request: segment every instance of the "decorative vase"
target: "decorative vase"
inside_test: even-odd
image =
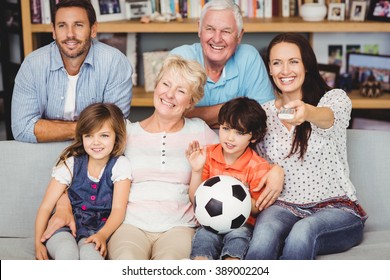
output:
[[[327,11],[326,5],[325,5],[321,3],[309,3],[301,5],[300,10],[300,15],[303,19],[305,21],[321,21],[326,17]]]

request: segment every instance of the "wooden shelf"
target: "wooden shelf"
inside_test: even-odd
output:
[[[298,17],[286,18],[278,18],[267,19],[254,19],[248,18],[244,19],[244,26],[245,32],[251,33],[266,32],[317,32],[371,32],[375,29],[375,32],[389,32],[390,24],[388,23],[368,21],[363,22],[349,21],[345,21],[341,22],[333,21],[307,22]],[[98,23],[98,32],[111,33],[114,31],[117,33],[196,33],[198,30],[198,19],[185,19],[181,22],[153,22],[146,24],[136,21],[128,20]],[[52,32],[51,25],[47,24],[31,24],[31,33],[47,33]]]
[[[318,32],[390,32],[390,23],[370,21],[358,22],[360,21],[330,21],[310,22],[304,21],[299,17],[290,17],[286,18],[280,17],[274,17],[269,19],[249,18],[244,18],[244,30],[249,33],[286,32],[290,31],[295,32],[309,33]],[[154,33],[158,34],[169,33],[196,33],[198,30],[198,19],[185,19],[181,22],[174,21],[165,23],[163,22],[154,22],[145,24],[135,20],[127,20],[98,23],[98,32],[109,33],[115,32],[118,33]],[[30,1],[22,1],[21,7],[22,15],[24,50],[24,54],[26,55],[33,51],[37,46],[34,45],[35,39],[35,35],[41,33],[52,33],[52,28],[50,24],[31,24],[30,9]]]
[[[383,94],[379,97],[365,97],[361,96],[358,90],[355,90],[348,94],[352,102],[352,107],[355,109],[390,109],[390,95],[389,93],[385,93]]]
[[[390,109],[390,94],[387,93],[383,94],[379,97],[375,98],[365,97],[361,96],[357,89],[347,95],[351,98],[352,104],[353,109]],[[153,92],[145,92],[144,87],[134,87],[133,90],[132,107],[153,107]]]

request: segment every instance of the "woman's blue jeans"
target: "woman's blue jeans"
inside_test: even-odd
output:
[[[289,211],[278,205],[273,205],[264,210],[258,215],[252,237],[246,257],[246,259],[261,259],[265,260],[284,259],[296,259],[300,260],[309,259],[315,259],[316,255],[336,253],[344,251],[360,243],[362,239],[364,224],[360,218],[344,210],[333,208],[324,209],[304,218],[297,217]]]

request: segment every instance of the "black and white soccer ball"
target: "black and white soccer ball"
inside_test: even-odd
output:
[[[194,207],[195,215],[199,223],[206,229],[219,234],[224,234],[245,224],[251,212],[251,199],[250,194],[246,186],[239,180],[231,176],[223,175],[217,175],[206,180],[200,185],[195,193],[194,202]]]

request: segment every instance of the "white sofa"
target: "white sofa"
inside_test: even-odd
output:
[[[0,255],[0,259],[4,260],[17,259],[34,259],[34,225],[36,212],[44,193],[50,178],[51,169],[54,164],[60,152],[68,143],[31,144],[12,141],[0,141]],[[368,213],[369,217],[366,223],[363,242],[359,245],[343,253],[319,256],[318,259],[390,259],[390,132],[362,130],[348,130],[348,160],[350,165],[351,179],[357,189],[357,194],[362,205]]]

